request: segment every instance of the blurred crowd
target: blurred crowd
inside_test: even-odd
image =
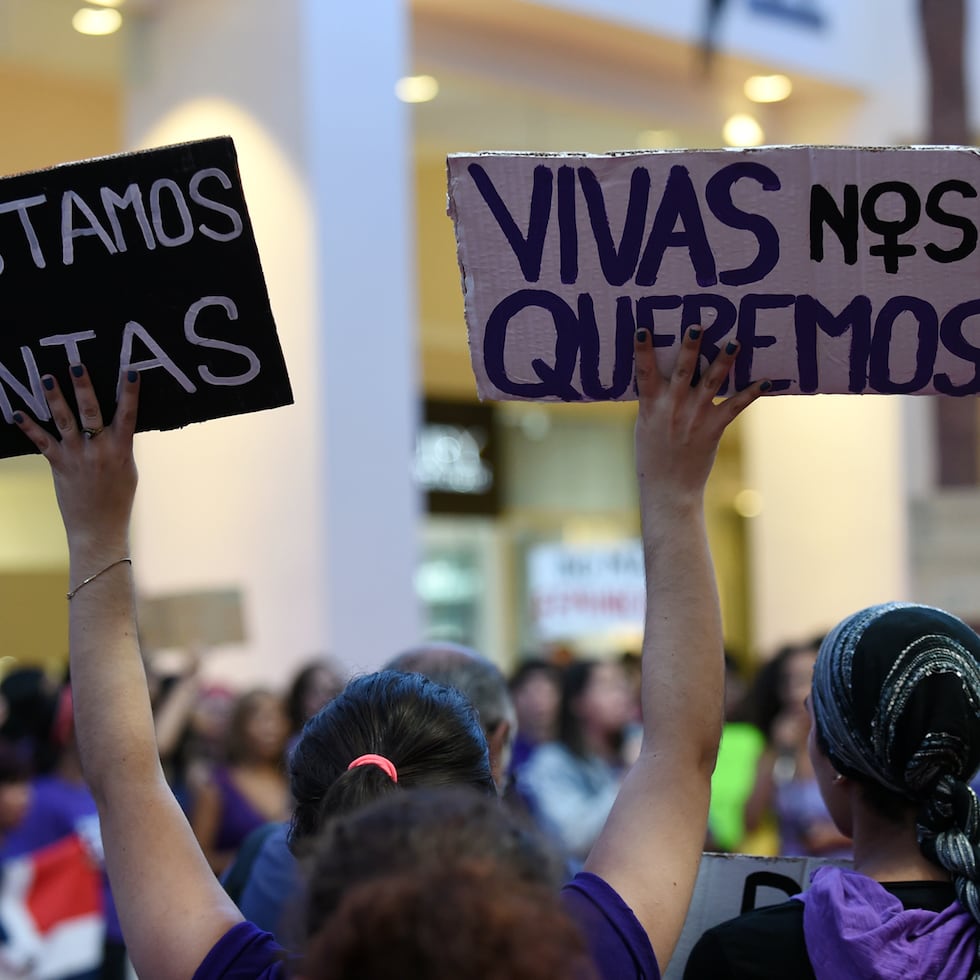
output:
[[[638,658],[633,654],[598,659],[525,657],[509,676],[468,648],[441,644],[405,651],[387,666],[421,674],[466,693],[477,709],[488,740],[494,779],[507,804],[533,819],[557,845],[570,875],[580,868],[610,810],[624,775],[639,750],[641,726]],[[258,896],[253,888],[289,891],[289,885],[269,884],[255,861],[276,827],[283,841],[291,810],[285,760],[307,721],[343,689],[349,677],[340,664],[326,656],[314,658],[299,670],[284,690],[257,688],[243,692],[202,679],[201,659],[191,656],[178,671],[147,670],[160,758],[167,778],[213,870],[251,918],[276,931],[289,895]],[[74,740],[70,682],[34,669],[15,669],[0,685],[0,975],[32,977],[40,937],[13,908],[43,906],[51,894],[72,895],[48,915],[81,916],[93,926],[88,947],[73,934],[72,947],[80,959],[58,976],[120,978],[126,976],[125,951],[104,872],[95,804],[85,785]],[[713,783],[706,850],[771,855],[849,857],[851,844],[836,828],[822,800],[807,749],[810,725],[805,705],[821,636],[782,647],[749,674],[727,656],[726,721]],[[292,859],[274,856],[273,865]]]
[[[127,973],[125,950],[103,864],[100,832],[95,802],[85,784],[75,742],[69,677],[53,678],[39,668],[23,668],[9,673],[0,684],[0,977],[123,978]],[[245,838],[258,827],[287,818],[290,808],[284,764],[285,754],[306,720],[343,688],[346,676],[329,658],[316,658],[299,671],[285,692],[260,688],[238,693],[230,686],[204,682],[198,657],[187,657],[183,669],[165,674],[146,666],[161,761],[170,784],[216,874],[225,871]],[[122,706],[106,705],[106,711],[125,710]]]

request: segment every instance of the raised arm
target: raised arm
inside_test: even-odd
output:
[[[129,557],[129,523],[138,476],[131,448],[136,420],[139,381],[134,371],[121,379],[119,403],[111,424],[105,426],[88,374],[80,365],[72,367],[78,421],[52,377],[42,379],[59,439],[19,412],[14,419],[49,462],[68,540],[70,563],[69,645],[76,734],[85,777],[98,805],[108,873],[127,946],[138,975],[163,980],[187,980],[216,940],[242,918],[213,876],[165,780],[159,761],[150,702],[137,639],[134,592]]]
[[[737,348],[730,344],[692,388],[700,347],[700,332],[693,328],[684,339],[672,376],[666,380],[659,375],[649,332],[641,329],[636,334],[636,372],[639,406],[636,428],[636,457],[646,575],[646,613],[642,668],[643,740],[639,756],[629,772],[608,819],[584,867],[603,878],[618,891],[646,930],[662,970],[670,959],[688,909],[706,833],[710,786],[723,720],[724,659],[720,609],[704,521],[704,489],[725,427],[769,385],[759,383],[716,404],[713,400],[732,367]]]
[[[200,656],[192,650],[188,665],[159,704],[154,707],[154,723],[159,756],[165,761],[177,750],[199,697],[201,689],[200,668]]]

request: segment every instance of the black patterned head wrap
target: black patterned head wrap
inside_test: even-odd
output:
[[[901,603],[872,606],[845,619],[827,635],[818,653],[811,696],[818,743],[838,772],[861,781],[872,781],[919,805],[919,842],[925,856],[950,872],[961,904],[980,922],[980,808],[968,783],[980,765],[980,637],[961,620],[937,608]]]

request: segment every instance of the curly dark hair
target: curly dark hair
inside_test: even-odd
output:
[[[307,917],[308,947],[303,975],[311,980],[331,980],[352,976],[373,980],[410,976],[431,980],[476,976],[493,980],[550,980],[554,977],[595,977],[581,935],[557,897],[563,865],[552,849],[525,820],[490,797],[459,787],[415,790],[387,798],[329,823],[310,866]]]
[[[310,946],[303,975],[310,980],[340,980],[356,976],[360,980],[458,980],[462,977],[479,977],[483,980],[552,980],[557,977],[594,978],[581,935],[560,904],[557,894],[539,885],[517,884],[485,862],[452,868],[405,871],[352,887],[334,917],[318,932]]]

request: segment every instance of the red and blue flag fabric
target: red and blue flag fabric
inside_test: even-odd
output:
[[[105,935],[105,918],[102,871],[95,855],[79,833],[71,833],[53,843],[4,862],[0,884],[0,977],[28,980],[77,980],[97,975],[102,963]]]

